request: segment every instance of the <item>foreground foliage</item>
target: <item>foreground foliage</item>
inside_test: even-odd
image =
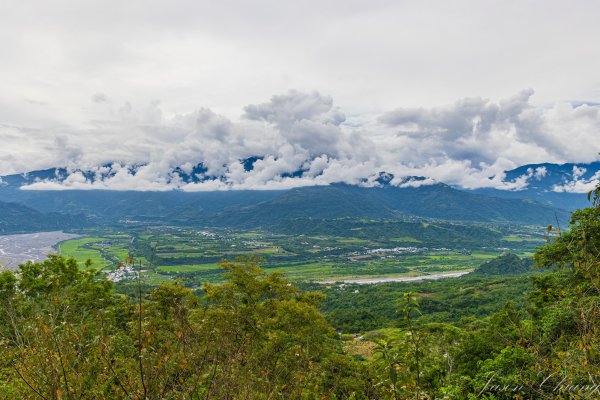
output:
[[[149,398],[299,398],[316,392],[330,398],[350,396],[355,380],[345,377],[355,369],[337,350],[334,333],[316,307],[319,295],[299,292],[278,274],[267,275],[250,259],[224,264],[229,281],[221,286],[205,286],[206,295],[200,299],[179,284],[158,286],[145,300],[132,301],[115,293],[110,282],[89,271],[80,271],[74,261],[51,255],[47,261],[22,265],[18,273],[3,272],[0,278],[0,330],[1,337],[0,398]]]
[[[53,256],[41,263],[26,263],[15,273],[7,271],[0,273],[0,398],[7,399],[210,399],[451,399],[596,398],[600,397],[600,213],[598,188],[593,206],[573,213],[568,233],[548,227],[548,244],[537,251],[534,262],[546,272],[525,276],[533,285],[515,301],[499,300],[505,304],[490,316],[474,312],[480,318],[460,316],[460,324],[450,315],[432,318],[439,304],[428,301],[425,293],[408,293],[396,297],[396,326],[368,332],[363,336],[336,334],[318,308],[322,295],[297,289],[279,274],[267,274],[258,267],[258,260],[245,258],[222,264],[228,281],[221,285],[205,285],[200,296],[179,284],[161,285],[147,292],[144,285],[136,284],[128,295],[118,294],[110,282],[92,270],[80,271],[75,260]],[[499,283],[501,278],[475,274],[467,284],[479,282]],[[449,297],[447,307],[477,308],[477,304],[452,303]],[[486,266],[504,269],[507,257]],[[360,327],[376,328],[372,321]],[[358,325],[345,321],[348,328]]]

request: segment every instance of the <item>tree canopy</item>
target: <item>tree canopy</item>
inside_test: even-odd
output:
[[[472,317],[456,324],[432,320],[427,314],[432,309],[425,293],[408,292],[393,301],[397,319],[393,327],[368,326],[371,330],[359,336],[336,333],[321,310],[322,294],[299,289],[279,273],[266,274],[257,258],[242,258],[221,264],[228,281],[219,285],[204,285],[200,293],[177,283],[149,288],[138,282],[127,295],[117,292],[110,281],[96,271],[79,269],[75,260],[53,255],[43,262],[22,264],[17,271],[0,272],[0,399],[347,399],[442,399],[596,398],[600,397],[600,188],[594,191],[591,207],[574,212],[567,231],[549,225],[546,245],[538,249],[533,260],[542,272],[531,276],[533,290],[514,301],[505,301],[498,311],[487,317]],[[506,256],[482,266],[482,271],[492,268],[495,273],[524,272],[521,259]],[[489,278],[492,285],[505,284],[496,277],[477,277],[475,281]],[[466,291],[476,305],[479,294]],[[347,318],[360,318],[349,309]],[[125,260],[133,268],[135,260]]]

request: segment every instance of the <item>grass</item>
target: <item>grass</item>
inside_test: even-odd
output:
[[[258,233],[254,232],[247,232],[243,233],[239,233],[235,236],[242,238],[256,238],[262,236]]]
[[[406,331],[402,329],[398,328],[384,328],[376,330],[367,332],[364,334],[364,338],[369,341],[375,340],[379,340],[384,339],[390,341],[400,341],[406,335]]]
[[[124,246],[117,246],[113,247],[110,247],[106,252],[114,256],[120,260],[123,260],[128,257],[129,253],[129,248]]]
[[[220,270],[219,266],[216,262],[211,264],[187,265],[158,266],[157,269],[160,272],[169,274],[170,273],[186,273],[199,271],[212,270]]]
[[[92,263],[91,268],[100,269],[112,264],[104,258],[101,253],[99,247],[93,244],[100,243],[105,239],[97,237],[88,237],[86,238],[81,238],[65,241],[58,244],[59,253],[64,256],[69,258],[73,258],[77,260],[80,268],[86,268],[85,263],[88,258]]]
[[[174,280],[170,277],[150,271],[144,271],[141,275],[143,282],[148,284],[151,285],[155,286],[166,283],[170,283]]]
[[[517,235],[507,235],[502,238],[503,241],[508,242],[522,243],[523,242],[532,242],[541,244],[543,243],[543,239],[539,237],[525,237]]]
[[[336,242],[343,244],[368,244],[370,240],[355,238],[340,238],[336,240],[338,241]]]

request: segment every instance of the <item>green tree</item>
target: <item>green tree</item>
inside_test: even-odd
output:
[[[410,339],[410,345],[412,349],[412,361],[411,365],[414,370],[415,394],[416,399],[420,399],[421,387],[421,365],[422,351],[421,344],[422,336],[417,327],[415,319],[418,314],[420,314],[419,304],[416,297],[413,293],[409,292],[404,294],[399,309],[404,321],[406,324]]]
[[[244,258],[222,264],[228,281],[220,285],[206,285],[200,298],[178,283],[156,287],[146,298],[132,299],[115,293],[110,282],[92,270],[80,271],[75,260],[51,256],[45,262],[23,264],[17,272],[2,272],[0,279],[0,398],[78,399],[105,398],[142,399],[177,398],[233,399],[304,398],[317,396],[321,398],[377,398],[375,389],[363,377],[363,368],[342,352],[336,336],[317,307],[321,298],[318,294],[300,291],[279,274],[267,274],[259,267],[260,259]]]

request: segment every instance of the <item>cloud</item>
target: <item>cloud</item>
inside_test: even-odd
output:
[[[574,165],[572,175],[572,179],[561,184],[554,185],[552,190],[556,192],[581,193],[586,193],[591,191],[595,189],[600,182],[600,171],[596,171],[593,175],[587,178],[583,176],[588,170]]]
[[[92,95],[91,98],[94,103],[105,103],[109,101],[109,100],[107,95],[103,93],[96,93]]]
[[[548,171],[546,167],[542,166],[543,167],[532,168],[528,168],[525,174],[522,175],[511,181],[507,181],[502,178],[503,187],[504,189],[513,190],[517,190],[515,191],[526,189],[529,185],[530,181],[533,179],[537,181],[540,181],[547,175]],[[504,178],[503,174],[499,175]]]
[[[297,91],[291,91],[285,95],[273,96],[270,102],[256,105],[249,105],[244,108],[244,118],[256,121],[264,121],[276,128],[285,139],[293,146],[307,152],[312,156],[323,154],[338,156],[341,150],[339,146],[345,135],[339,127],[347,118],[338,108],[333,106],[333,98],[320,95],[318,92],[306,93],[301,93]]]
[[[547,175],[548,171],[546,167],[542,166],[543,167],[539,167],[534,170],[533,175],[534,178],[539,181],[541,180]]]
[[[379,119],[381,123],[395,130],[398,137],[403,138],[406,144],[436,154],[454,159],[467,159],[476,164],[484,163],[488,164],[493,163],[500,157],[511,159],[518,163],[523,162],[526,154],[528,159],[550,160],[556,152],[555,138],[545,133],[543,111],[535,108],[529,104],[529,99],[533,94],[533,90],[525,90],[510,98],[496,103],[479,97],[462,99],[450,105],[440,107],[411,109],[401,108],[383,114]]]
[[[310,121],[338,126],[345,120],[344,114],[339,111],[339,108],[333,106],[333,101],[332,97],[322,96],[319,92],[303,93],[293,90],[284,95],[273,96],[269,102],[256,105],[249,105],[244,108],[245,113],[244,117],[249,119],[258,120],[263,120],[274,123],[281,129],[285,131],[293,129],[294,124],[300,121]]]
[[[65,183],[37,183],[37,187],[115,188],[205,190],[239,188],[279,188],[336,182],[377,184],[380,172],[393,174],[392,184],[400,184],[406,176],[425,176],[435,180],[468,187],[494,187],[514,190],[536,180],[535,176],[505,183],[502,172],[524,164],[542,162],[589,162],[597,159],[600,100],[599,80],[600,58],[593,40],[580,40],[600,35],[600,2],[586,2],[575,7],[567,2],[440,2],[434,7],[428,2],[338,0],[291,2],[269,0],[213,2],[187,0],[132,2],[92,0],[79,7],[66,0],[47,2],[24,0],[0,3],[0,49],[4,79],[0,99],[0,175],[64,165],[74,174],[110,164],[124,166],[124,170],[96,181],[82,181],[78,174]],[[201,161],[206,169],[202,182],[180,183],[170,173],[177,167],[190,171]],[[240,161],[255,156],[262,157],[252,171],[245,171]],[[132,174],[127,167],[144,165],[144,172]]]
[[[429,108],[398,108],[371,119],[355,118],[347,126],[344,114],[331,97],[315,92],[292,91],[272,97],[269,101],[246,106],[240,119],[234,120],[207,108],[170,116],[165,115],[160,102],[155,100],[139,105],[126,101],[118,101],[98,92],[87,122],[81,126],[62,125],[44,129],[27,128],[20,126],[0,126],[0,175],[54,167],[65,167],[69,174],[67,178],[35,182],[28,189],[186,190],[277,189],[342,182],[364,185],[381,185],[381,172],[390,174],[389,185],[411,186],[441,182],[468,188],[491,187],[508,190],[523,190],[533,181],[542,179],[548,173],[544,167],[528,170],[524,175],[506,182],[504,172],[524,164],[546,162],[590,162],[596,159],[599,146],[595,139],[600,122],[600,108],[588,105],[557,104],[546,108],[535,107],[530,101],[533,91],[528,89],[504,100],[494,101],[478,97],[461,99],[449,105]],[[585,171],[573,172],[574,185],[559,186],[554,190],[573,190],[593,183],[580,179]],[[183,179],[174,171],[178,169],[191,173],[200,162],[203,169],[190,179]],[[252,156],[256,158],[250,169],[243,162]],[[406,177],[427,177],[412,180]]]
[[[550,162],[590,162],[596,160],[600,146],[595,138],[595,133],[600,125],[600,108],[586,105],[575,107],[571,104],[559,103],[549,108],[534,107],[529,101],[534,91],[527,89],[510,98],[496,102],[480,98],[467,98],[446,106],[430,108],[401,108],[383,114],[378,120],[397,134],[396,142],[415,151],[407,156],[412,160],[426,159],[432,157],[436,159],[469,160],[471,165],[479,169],[499,170],[500,162],[506,167],[513,167],[529,163]]]

